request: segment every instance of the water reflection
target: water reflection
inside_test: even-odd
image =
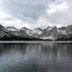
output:
[[[64,43],[62,44],[60,43],[61,44],[57,43],[59,44],[55,43],[56,44],[50,43],[42,43],[30,44],[24,43],[26,44],[6,44],[2,43],[4,44],[0,44],[0,72],[72,72],[72,44],[64,44]]]

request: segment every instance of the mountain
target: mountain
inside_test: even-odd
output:
[[[30,36],[28,35],[26,30],[28,29],[24,27],[20,29],[16,29],[15,27],[7,27],[7,29],[9,32],[9,34],[20,37],[24,38],[28,38]]]
[[[43,30],[40,28],[36,28],[31,32],[34,34],[40,34],[38,35],[42,34]]]
[[[72,34],[72,25],[70,25],[67,27],[67,31],[65,31],[69,34]]]
[[[8,33],[12,35],[19,36],[20,35],[18,31],[15,27],[11,26],[10,27],[6,27],[6,29],[10,32]]]
[[[20,32],[26,33],[27,35],[31,36],[31,31],[33,31],[25,27],[22,27],[20,30]]]
[[[9,32],[6,28],[1,25],[0,26],[0,38],[6,37],[4,36],[10,37],[10,34],[7,32]]]
[[[23,27],[19,30],[25,32],[27,35],[38,38],[42,35],[43,31],[41,28],[36,28],[32,30],[29,29],[25,27]]]
[[[52,27],[50,27],[50,26],[44,29],[38,28],[36,28],[32,30],[25,27],[23,27],[20,29],[16,29],[16,28],[12,26],[8,27],[3,27],[5,26],[0,25],[0,40],[72,40],[72,25],[66,26],[68,27],[63,27],[57,28],[56,26]]]
[[[54,27],[47,27],[45,30],[44,28],[43,36],[41,38],[45,40],[49,39],[52,40],[71,40],[72,38],[72,25],[68,25],[70,26],[57,28],[56,26]]]
[[[42,36],[43,32],[44,31],[40,28],[36,28],[31,31],[31,36],[39,38]]]
[[[56,26],[52,27],[48,27],[44,29],[44,30],[40,28],[36,28],[32,30],[29,29],[24,27],[20,29],[23,31],[24,32],[25,32],[30,36],[44,40],[61,40],[59,39],[63,40],[61,39],[67,40],[65,39],[70,39],[72,35],[71,36],[72,32],[71,34],[72,30],[72,26],[68,25],[70,26],[57,28]]]
[[[11,26],[5,28],[7,28],[7,30],[12,31],[17,31],[17,29],[15,27]]]
[[[72,40],[72,25],[68,25],[70,26],[64,27],[59,28],[60,32],[60,34],[57,38],[57,40]]]
[[[54,27],[47,27],[45,30],[44,28],[43,35],[42,39],[48,39],[55,40],[57,37],[59,33],[58,34],[58,30],[56,26]]]
[[[35,40],[39,39],[28,35],[26,32],[26,30],[17,29],[14,27],[9,26],[11,27],[5,27],[1,25],[0,26],[0,40]]]

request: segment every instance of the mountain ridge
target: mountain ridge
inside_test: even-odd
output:
[[[54,40],[59,40],[63,41],[61,40],[69,41],[67,40],[72,40],[72,25],[68,25],[67,27],[61,27],[57,28],[56,26],[52,27],[50,27],[50,26],[44,29],[38,28],[32,29],[34,30],[30,29],[29,29],[25,27],[23,27],[19,29],[17,29],[14,27],[13,26],[5,27],[0,24],[0,40],[49,40],[56,41]]]

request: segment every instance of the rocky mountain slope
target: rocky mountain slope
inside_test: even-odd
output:
[[[9,27],[5,27],[1,25],[0,26],[0,40],[72,40],[72,25],[66,26],[68,27],[63,27],[57,28],[56,26],[52,27],[48,27],[44,29],[38,28],[36,28],[32,30],[25,27],[23,27],[20,29],[16,29],[16,28],[11,26]]]
[[[39,39],[28,35],[25,31],[19,30],[14,27],[5,27],[1,25],[0,26],[0,40],[34,40]]]

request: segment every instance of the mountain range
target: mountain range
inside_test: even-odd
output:
[[[48,26],[48,27],[44,29],[38,28],[33,29],[29,29],[25,27],[23,27],[19,29],[17,29],[14,27],[13,26],[5,27],[0,24],[0,40],[43,40],[56,41],[56,40],[59,41],[57,40],[61,41],[65,41],[63,40],[67,41],[70,40],[71,42],[72,38],[72,25],[70,25],[66,27],[61,27],[57,28],[56,26],[52,27]]]

